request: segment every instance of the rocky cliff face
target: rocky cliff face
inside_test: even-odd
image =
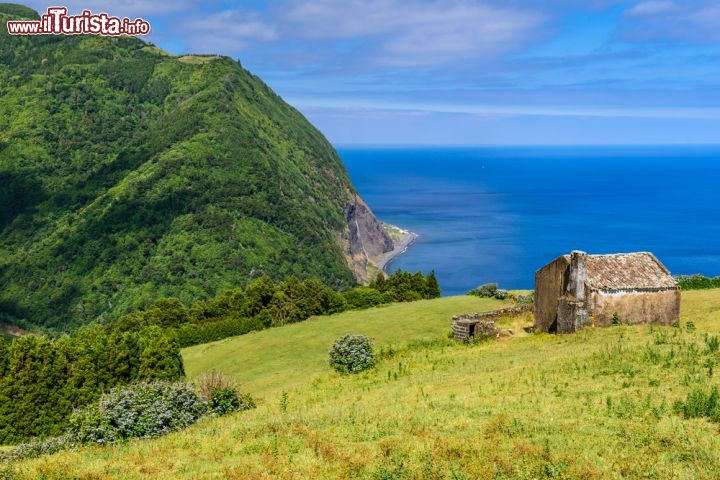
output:
[[[393,250],[393,243],[383,227],[363,200],[356,193],[351,203],[347,206],[345,215],[347,222],[347,228],[341,236],[340,240],[348,265],[359,283],[367,283],[375,277],[381,270],[377,267],[375,262],[385,253]]]

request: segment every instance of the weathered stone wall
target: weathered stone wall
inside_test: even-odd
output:
[[[452,329],[454,338],[459,341],[462,341],[468,337],[470,332],[470,325],[476,325],[483,323],[492,322],[504,317],[511,317],[523,314],[533,310],[532,304],[514,306],[487,312],[480,312],[454,316],[452,323]]]
[[[620,318],[621,323],[628,324],[658,324],[669,325],[679,321],[680,315],[680,302],[681,296],[679,288],[655,291],[619,291],[615,292],[597,291],[591,291],[589,301],[589,309],[591,313],[590,322],[596,326],[608,326],[612,324],[613,314],[617,312]]]
[[[540,331],[549,332],[557,317],[559,301],[564,293],[565,276],[569,265],[568,260],[564,257],[560,257],[535,273],[535,330]]]
[[[576,301],[566,298],[562,298],[559,302],[557,316],[557,324],[556,333],[560,334],[577,332],[589,324],[589,319],[585,301]]]

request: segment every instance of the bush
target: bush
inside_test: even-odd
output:
[[[235,411],[240,407],[240,403],[237,391],[233,388],[221,388],[212,391],[208,404],[213,414],[220,416]]]
[[[679,287],[683,290],[710,289],[711,288],[720,288],[720,276],[712,278],[707,277],[703,275],[696,274],[694,275],[680,276],[676,278]]]
[[[243,395],[238,393],[237,384],[230,378],[218,372],[212,371],[201,376],[198,381],[198,389],[207,402],[211,413],[215,415],[224,415],[233,411],[250,409],[255,407],[255,401],[248,395]]]
[[[332,368],[341,373],[356,373],[371,368],[375,365],[375,357],[370,339],[364,335],[352,335],[346,334],[335,341],[329,352],[329,363]]]
[[[104,391],[114,387],[153,379],[176,380],[182,377],[184,370],[178,344],[156,326],[145,327],[132,331],[122,331],[111,325],[94,324],[80,329],[70,336],[64,335],[55,339],[44,336],[28,335],[20,337],[6,345],[0,341],[0,444],[17,444],[35,437],[52,437],[65,433],[73,409],[96,401]]]
[[[11,449],[0,454],[0,460],[8,462],[37,457],[43,455],[56,453],[73,447],[72,438],[67,434],[62,436],[45,438],[41,439],[36,438],[28,442],[19,445]]]
[[[77,443],[90,443],[111,444],[134,438],[150,438],[186,427],[196,422],[208,412],[207,403],[196,389],[188,384],[156,381],[115,388],[105,394],[95,403],[74,411],[69,420],[69,433]]]
[[[519,305],[529,305],[534,303],[535,301],[535,294],[536,293],[532,292],[527,295],[520,295],[514,296],[512,297],[516,304]]]
[[[346,291],[342,293],[349,308],[354,309],[363,309],[372,307],[386,303],[386,298],[384,294],[373,288],[367,287],[359,287]]]
[[[483,298],[495,298],[499,300],[504,300],[510,297],[510,292],[503,289],[499,289],[497,283],[488,283],[479,286],[472,290],[466,294],[476,296]]]
[[[472,291],[476,296],[489,298],[490,297],[494,297],[498,289],[498,283],[489,283],[481,285]]]
[[[686,418],[707,418],[714,422],[720,422],[720,396],[717,387],[713,387],[709,393],[701,389],[694,389],[688,393],[686,401],[678,400],[674,405],[674,409],[676,413],[680,414]]]

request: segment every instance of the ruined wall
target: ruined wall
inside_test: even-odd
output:
[[[504,317],[512,317],[533,311],[533,304],[525,305],[518,305],[504,308],[492,311],[472,313],[454,316],[451,326],[454,338],[460,342],[470,335],[470,325],[487,324]]]
[[[589,298],[591,315],[590,322],[596,326],[608,326],[612,324],[613,313],[617,312],[622,324],[658,324],[669,325],[675,322],[679,322],[680,312],[680,289],[675,289],[655,291],[621,291],[617,292],[597,291],[592,291]]]
[[[555,321],[557,316],[559,301],[564,293],[564,278],[569,265],[568,259],[564,257],[560,257],[535,273],[535,330],[548,332]]]

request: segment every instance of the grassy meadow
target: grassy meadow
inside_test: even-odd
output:
[[[574,335],[524,334],[475,345],[459,345],[447,338],[451,314],[493,306],[494,301],[457,297],[390,306],[362,312],[349,312],[189,349],[184,354],[189,377],[212,368],[234,375],[259,401],[258,409],[200,422],[187,430],[149,441],[136,441],[116,447],[90,447],[29,461],[12,467],[19,478],[298,478],[442,479],[509,478],[717,478],[720,474],[720,436],[717,425],[704,419],[685,419],[673,412],[672,404],[694,388],[708,389],[719,383],[716,365],[720,354],[709,339],[720,331],[720,290],[683,292],[682,327],[628,326],[586,330]],[[371,334],[384,352],[375,370],[349,376],[334,374],[324,364],[326,351],[332,339],[346,331]]]
[[[214,370],[233,376],[241,385],[242,389],[260,398],[303,385],[315,376],[328,374],[327,353],[334,340],[345,333],[361,333],[373,338],[377,349],[399,348],[413,342],[430,341],[444,336],[450,329],[450,319],[454,314],[472,311],[492,310],[503,305],[501,301],[464,296],[386,305],[366,310],[350,311],[327,317],[316,317],[303,322],[253,333],[184,349],[183,354],[187,377],[192,380],[203,372]]]

